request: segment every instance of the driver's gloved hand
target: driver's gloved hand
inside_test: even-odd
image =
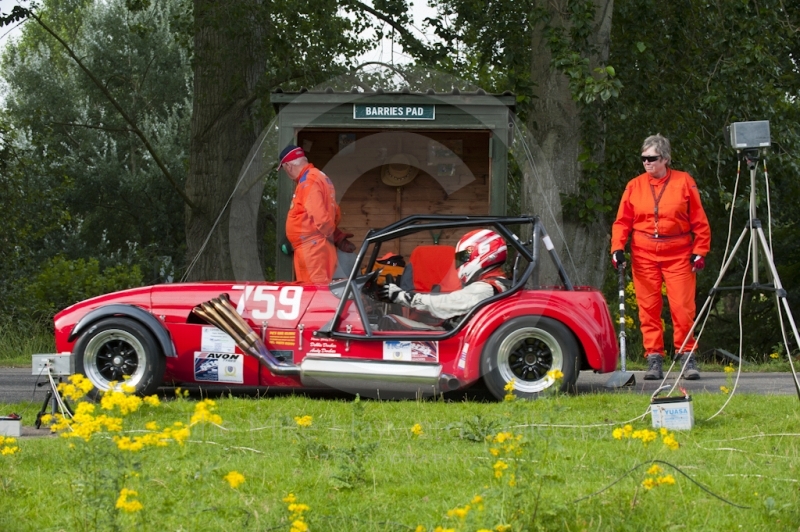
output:
[[[405,306],[410,306],[413,295],[401,289],[400,287],[393,283],[387,282],[381,289],[379,295],[382,300],[394,303],[398,303]]]

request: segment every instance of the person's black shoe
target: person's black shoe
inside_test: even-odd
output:
[[[648,368],[644,376],[644,380],[658,380],[663,378],[663,372],[662,368],[664,356],[656,353],[647,355]]]
[[[677,355],[675,361],[683,367],[683,375],[686,380],[697,380],[701,378],[692,352]]]

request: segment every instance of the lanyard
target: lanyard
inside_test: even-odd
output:
[[[659,204],[662,197],[671,177],[671,170],[670,170],[661,190],[657,197],[656,195],[653,184],[648,180],[650,188],[654,201],[654,237],[657,238],[659,237],[658,231],[659,213]]]

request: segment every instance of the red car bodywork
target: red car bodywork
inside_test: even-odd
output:
[[[315,337],[313,333],[330,321],[339,301],[325,285],[301,285],[294,283],[266,283],[207,282],[201,283],[159,285],[133,289],[92,298],[67,308],[55,316],[55,339],[58,352],[72,352],[75,342],[68,339],[77,322],[91,310],[117,303],[135,305],[158,317],[170,333],[177,356],[167,358],[166,381],[198,382],[195,377],[195,353],[200,353],[203,328],[212,327],[192,319],[192,309],[198,304],[226,292],[253,330],[260,334],[268,348],[275,353],[292,352],[290,360],[296,364],[308,356],[337,356],[358,359],[384,360],[384,344],[381,331],[373,340],[349,341]],[[613,326],[604,297],[595,289],[578,287],[574,290],[523,290],[480,309],[459,335],[437,343],[438,351],[436,357],[444,372],[455,376],[466,385],[480,378],[480,356],[487,340],[500,324],[518,316],[539,315],[550,317],[565,324],[575,335],[582,350],[582,369],[610,372],[616,368],[617,348]],[[273,375],[253,357],[244,355],[241,385],[298,387],[302,384],[297,377]],[[341,329],[351,325],[353,334],[364,333],[364,328],[351,300],[342,319]],[[463,351],[467,362],[460,367],[458,362]],[[242,354],[237,346],[234,353]]]

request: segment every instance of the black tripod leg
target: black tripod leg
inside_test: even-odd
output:
[[[48,389],[46,393],[46,396],[43,402],[41,410],[38,413],[36,418],[35,425],[36,429],[40,428],[42,423],[41,418],[46,413],[48,405],[53,396],[52,390]]]

